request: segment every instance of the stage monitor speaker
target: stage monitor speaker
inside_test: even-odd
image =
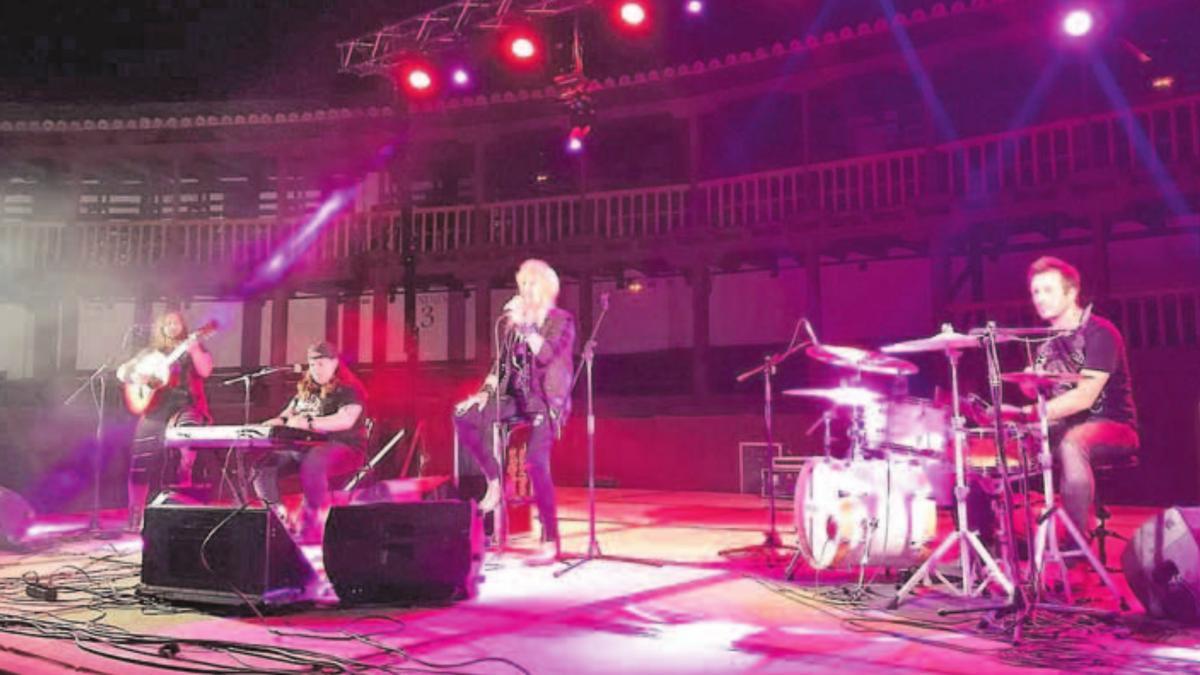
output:
[[[26,534],[34,519],[34,511],[27,501],[16,492],[0,486],[0,549],[18,550],[22,548]]]
[[[1129,586],[1150,615],[1188,623],[1200,623],[1200,508],[1185,508],[1173,507],[1143,524],[1131,538],[1122,556],[1122,563]]]
[[[483,556],[483,533],[479,513],[473,502],[448,500],[343,506],[331,508],[325,531],[324,562],[326,572],[340,600],[346,604],[443,602],[474,595]]]
[[[240,606],[248,601],[256,605],[279,606],[306,599],[308,588],[315,577],[313,568],[273,512],[267,509],[166,504],[147,507],[143,532],[142,593],[172,601]]]

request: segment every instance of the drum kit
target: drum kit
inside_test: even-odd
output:
[[[1061,523],[1116,597],[1121,597],[1103,567],[1095,560],[1079,532],[1055,505],[1049,435],[1044,413],[1038,426],[1003,423],[997,411],[986,428],[966,429],[958,379],[958,360],[965,351],[981,349],[988,353],[989,379],[999,400],[999,382],[1010,382],[1037,393],[1041,413],[1050,389],[1079,382],[1079,375],[1041,372],[1000,373],[994,345],[1002,341],[1054,337],[1054,330],[989,328],[963,335],[946,326],[932,337],[891,344],[877,351],[821,344],[814,339],[805,352],[809,358],[855,374],[840,387],[785,389],[783,395],[821,401],[831,407],[823,417],[826,425],[825,454],[806,463],[795,485],[794,518],[799,548],[784,573],[790,579],[802,558],[813,569],[861,567],[916,568],[891,604],[896,607],[921,584],[940,583],[959,597],[978,597],[995,585],[1012,603],[1021,583],[1012,533],[1012,482],[1041,474],[1046,503],[1036,522],[1030,515],[1027,532],[1036,527],[1033,561],[1026,576],[1040,599],[1046,563],[1060,564],[1064,582],[1067,572],[1058,545],[1055,522]],[[880,393],[861,384],[863,373],[900,379],[918,373],[917,365],[897,355],[943,353],[949,365],[950,393],[949,403]],[[994,553],[970,526],[967,509],[968,475],[978,475],[985,480],[972,479],[972,485],[1001,484],[998,514],[1002,521],[999,551]],[[832,456],[828,421],[832,411],[846,412],[848,449],[841,458]],[[937,507],[955,508],[955,528],[938,541]],[[941,559],[958,543],[957,569],[945,574]],[[1036,462],[1027,456],[1036,448]]]

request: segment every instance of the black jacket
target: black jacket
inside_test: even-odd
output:
[[[515,339],[518,328],[505,321],[504,329],[490,375],[496,377],[501,384],[500,395],[508,394],[517,380],[522,380],[530,398],[529,406],[548,411],[557,428],[561,428],[570,412],[574,367],[573,355],[576,337],[576,326],[573,314],[560,308],[552,308],[541,326],[535,330],[544,340],[542,348],[534,355],[528,355],[526,341]]]

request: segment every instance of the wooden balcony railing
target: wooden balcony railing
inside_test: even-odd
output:
[[[924,197],[983,197],[1058,185],[1074,176],[1107,172],[1117,181],[1141,173],[1148,161],[1160,163],[1174,174],[1195,177],[1200,166],[1200,99],[1197,95],[1124,112],[1075,119],[994,135],[965,139],[953,143],[705,181],[694,186],[673,185],[470,205],[427,207],[346,215],[328,224],[307,254],[318,260],[340,260],[372,251],[400,252],[407,233],[419,253],[449,253],[471,247],[511,248],[571,241],[654,238],[685,232],[726,231],[764,227],[804,228],[842,222],[839,216],[870,216],[913,207]],[[23,222],[0,225],[0,267],[37,268],[246,262],[264,259],[301,224],[272,218],[245,219],[204,219],[53,223]],[[1187,185],[1182,192],[1197,191],[1200,186]]]

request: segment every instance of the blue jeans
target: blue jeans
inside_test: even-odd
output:
[[[1093,419],[1069,428],[1056,446],[1054,459],[1061,469],[1059,487],[1064,510],[1081,532],[1086,534],[1091,528],[1091,509],[1094,498],[1094,484],[1093,463],[1106,461],[1136,453],[1139,447],[1138,431],[1130,425],[1103,419]]]
[[[492,425],[498,420],[516,420],[529,423],[531,427],[526,453],[526,470],[532,484],[544,541],[555,541],[559,539],[555,491],[551,471],[550,456],[554,438],[554,430],[548,413],[539,410],[521,409],[514,398],[505,396],[499,399],[499,411],[495,400],[491,400],[481,408],[473,408],[453,418],[460,445],[470,453],[489,481],[501,478],[501,470],[493,451]]]

